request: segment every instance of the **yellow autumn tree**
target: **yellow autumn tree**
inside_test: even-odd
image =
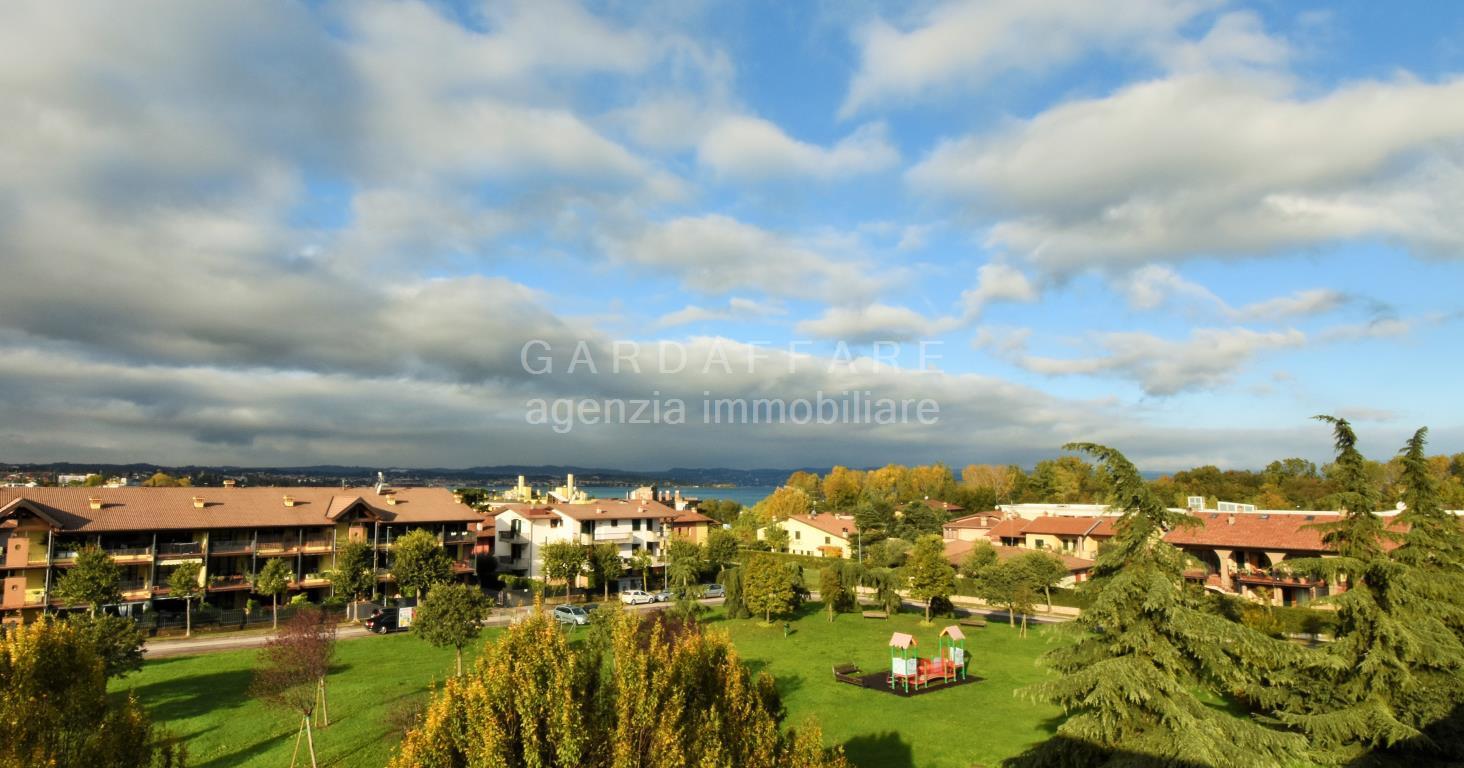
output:
[[[770,677],[747,672],[726,634],[618,610],[607,617],[609,644],[587,643],[571,648],[563,631],[542,611],[509,629],[481,655],[470,675],[448,680],[416,727],[409,733],[392,764],[393,768],[443,768],[466,765],[489,765],[510,768],[681,768],[697,765],[761,768],[846,768],[841,751],[824,749],[817,723],[807,723],[793,733],[783,734],[779,722],[780,707]]]

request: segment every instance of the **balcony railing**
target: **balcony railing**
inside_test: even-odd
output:
[[[149,586],[145,579],[135,579],[120,582],[118,586],[121,592],[125,593],[129,592],[144,591],[149,589]]]
[[[241,554],[247,554],[252,552],[254,548],[254,543],[252,539],[218,539],[210,542],[210,552],[214,554],[234,553]]]
[[[328,550],[332,548],[335,540],[331,537],[324,537],[322,538],[308,538],[304,540],[303,547],[308,550]]]
[[[251,585],[251,581],[249,575],[245,574],[224,574],[220,575],[211,576],[209,580],[209,587],[215,589],[222,589],[247,587]]]
[[[299,551],[300,546],[298,540],[284,540],[278,539],[268,540],[262,539],[257,542],[256,551],[261,554],[268,553],[282,553]]]
[[[476,562],[472,559],[460,559],[453,562],[452,566],[455,571],[460,572],[472,572],[476,567]]]
[[[24,599],[26,605],[42,605],[45,601],[45,589],[26,589]]]
[[[507,555],[498,555],[497,560],[500,564],[507,565],[512,565],[523,558],[517,558]]]
[[[106,554],[114,558],[146,557],[152,554],[151,547],[145,546],[140,547],[110,547],[102,549]]]
[[[185,542],[173,542],[159,543],[157,549],[159,556],[181,556],[198,555],[202,554],[203,548],[202,542],[194,541],[187,541]]]
[[[52,558],[53,562],[67,562],[75,560],[80,553],[80,549],[56,549],[53,554]]]
[[[325,572],[308,572],[301,577],[300,582],[327,582],[329,579],[329,574]]]
[[[448,531],[443,534],[443,541],[445,544],[466,543],[472,543],[476,538],[476,533],[471,531]]]

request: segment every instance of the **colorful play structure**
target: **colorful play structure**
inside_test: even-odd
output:
[[[939,636],[936,656],[929,658],[921,658],[916,649],[916,640],[912,635],[895,631],[889,641],[890,657],[890,673],[887,680],[889,687],[893,690],[901,686],[908,693],[912,686],[917,690],[928,687],[933,683],[949,684],[966,679],[968,658],[965,647],[965,638],[958,626],[952,625],[942,629]]]

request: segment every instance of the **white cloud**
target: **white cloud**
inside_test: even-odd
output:
[[[1329,289],[1306,289],[1284,296],[1263,300],[1237,307],[1233,306],[1207,288],[1184,278],[1170,267],[1156,264],[1142,267],[1116,282],[1118,288],[1126,296],[1129,306],[1137,310],[1152,310],[1167,306],[1176,306],[1198,316],[1218,315],[1234,321],[1275,321],[1322,314],[1336,310],[1350,301],[1344,293]]]
[[[772,177],[832,179],[885,170],[899,163],[899,153],[888,140],[886,127],[880,123],[863,125],[828,149],[794,139],[770,121],[748,116],[726,117],[712,126],[698,144],[698,160],[722,176],[741,179],[759,179]]]
[[[1218,3],[1207,0],[1130,0],[1121,4],[1073,2],[1058,0],[962,0],[940,3],[919,14],[903,30],[880,18],[867,23],[855,33],[861,61],[839,114],[847,117],[884,102],[902,102],[931,96],[953,88],[969,89],[1013,72],[1039,72],[1073,61],[1092,50],[1123,54],[1164,52],[1178,43],[1176,29]]]
[[[1172,341],[1144,332],[1110,332],[1093,334],[1093,342],[1102,349],[1102,354],[1075,358],[1059,358],[1028,354],[1025,347],[1025,337],[1015,343],[992,338],[985,339],[987,346],[1028,371],[1049,376],[1110,375],[1135,381],[1148,395],[1165,396],[1192,390],[1211,389],[1231,380],[1258,354],[1273,350],[1298,347],[1306,343],[1306,335],[1296,330],[1259,332],[1243,328],[1198,328],[1182,341]]]
[[[667,328],[712,321],[743,321],[769,317],[783,314],[787,311],[780,303],[759,301],[742,297],[732,297],[725,307],[710,307],[695,305],[689,305],[660,317],[655,325],[660,328]]]
[[[795,327],[795,333],[859,344],[881,341],[902,342],[935,337],[956,327],[961,323],[959,318],[929,318],[908,308],[876,303],[861,307],[832,307],[819,317],[801,322]]]
[[[993,135],[975,135],[943,142],[908,174],[916,188],[964,202],[997,219],[988,236],[988,245],[1018,254],[1050,271],[1068,272],[1101,265],[1139,265],[1154,260],[1230,254],[1253,254],[1362,237],[1392,238],[1431,253],[1459,252],[1464,242],[1464,80],[1350,83],[1320,96],[1304,96],[1283,76],[1187,74],[1126,86],[1110,96],[1061,104]]]
[[[963,292],[962,298],[967,318],[973,320],[978,317],[990,303],[999,301],[1020,302],[1033,302],[1039,298],[1039,291],[1024,273],[1008,265],[1000,263],[988,263],[977,270],[977,286]]]
[[[673,271],[691,289],[711,295],[741,288],[754,288],[774,296],[844,300],[872,295],[882,286],[874,267],[859,254],[844,254],[838,258],[816,247],[724,215],[709,214],[652,224],[629,236],[603,238],[604,249],[619,261]]]

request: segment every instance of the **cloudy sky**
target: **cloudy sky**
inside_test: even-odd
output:
[[[1256,466],[1283,455],[1326,456],[1329,436],[1306,417],[1322,411],[1354,418],[1370,455],[1388,456],[1417,425],[1433,427],[1435,451],[1464,451],[1464,313],[1464,10],[1447,3],[1311,3],[1198,0],[752,3],[652,2],[53,2],[13,0],[0,14],[0,461],[110,461],[437,466],[548,462],[633,468],[1032,461],[1075,439],[1110,441],[1153,470],[1195,465]],[[709,398],[810,398],[852,391],[939,403],[938,423],[733,425],[701,423]],[[535,401],[684,400],[685,424],[530,423]]]

